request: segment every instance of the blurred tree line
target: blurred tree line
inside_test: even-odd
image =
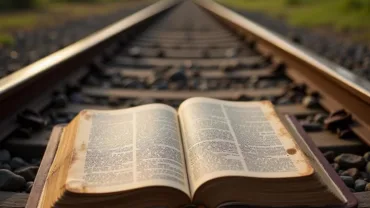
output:
[[[333,0],[337,2],[334,3],[339,3],[344,10],[351,11],[355,10],[356,11],[361,11],[365,12],[370,13],[370,0]],[[314,1],[329,1],[327,0],[285,0],[286,4],[290,6],[296,6],[303,5],[307,3],[317,3]]]
[[[370,0],[342,0],[342,5],[345,9],[352,10],[360,10],[365,12],[370,13]]]
[[[1,10],[18,9],[30,8],[37,7],[44,5],[49,1],[47,0],[1,0],[0,3],[0,8]]]
[[[4,10],[2,11],[9,10],[25,9],[32,8],[38,8],[46,6],[48,3],[55,2],[74,2],[93,3],[106,2],[121,1],[119,0],[0,0],[0,10]]]

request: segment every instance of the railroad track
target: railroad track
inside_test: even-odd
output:
[[[74,44],[20,70],[0,80],[0,110],[1,172],[7,169],[21,175],[35,173],[46,147],[53,126],[60,123],[68,123],[81,109],[112,109],[129,107],[156,102],[165,103],[176,107],[185,99],[195,96],[201,96],[238,101],[261,100],[271,100],[280,112],[295,115],[316,144],[325,154],[328,160],[334,164],[333,158],[344,153],[350,153],[352,157],[359,157],[369,151],[370,139],[370,103],[369,83],[337,66],[324,60],[245,19],[231,11],[211,1],[184,1],[162,0]],[[0,207],[24,207],[32,184],[32,176],[21,190],[8,189],[0,191]],[[340,165],[337,169],[338,174],[351,176],[369,182],[370,176],[365,167],[352,171],[341,170]],[[351,185],[348,186],[356,191],[361,207],[370,207],[370,193]]]

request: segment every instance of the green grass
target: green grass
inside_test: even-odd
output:
[[[355,39],[361,39],[370,40],[370,0],[219,0],[219,2],[241,9],[247,9],[253,11],[259,11],[267,13],[269,15],[277,17],[282,17],[289,23],[295,26],[327,28],[339,32],[351,30],[356,31],[361,30],[366,34],[353,34]]]
[[[22,10],[27,9],[44,8],[48,6],[49,4],[58,3],[106,3],[124,1],[126,0],[0,0],[0,11]]]
[[[9,34],[18,30],[29,30],[40,27],[51,26],[62,23],[69,20],[82,18],[90,16],[107,14],[116,11],[121,8],[126,7],[130,7],[136,4],[139,1],[119,0],[99,0],[93,3],[89,2],[76,2],[79,1],[87,1],[85,0],[73,0],[73,3],[68,3],[60,1],[54,2],[57,0],[36,0],[38,1],[51,2],[45,7],[39,7],[35,9],[9,11],[0,13],[0,34]],[[2,37],[5,41],[3,42],[8,42],[9,38]]]
[[[284,12],[284,3],[282,3],[286,0],[266,0],[262,1],[258,0],[219,0],[219,2],[241,9],[246,9],[254,11],[263,11],[270,12],[274,15]]]
[[[105,3],[114,2],[123,1],[121,0],[53,0],[56,2],[60,2],[75,3]]]
[[[13,45],[15,41],[11,34],[15,31],[22,30],[30,30],[41,27],[50,26],[62,23],[69,20],[83,18],[88,16],[101,15],[107,14],[115,11],[121,8],[134,6],[139,1],[135,0],[0,0],[0,48]],[[24,9],[24,7],[32,7],[32,9]],[[10,5],[16,2],[18,6]],[[154,1],[152,0],[142,0],[145,1]],[[13,9],[15,8],[23,8],[21,9]]]
[[[45,7],[47,6],[50,0],[1,0],[0,3],[0,11],[5,11],[23,9],[38,8]]]
[[[14,40],[12,36],[9,34],[4,33],[0,33],[0,47],[3,46],[10,46],[14,44]]]
[[[112,2],[112,0],[103,0],[106,1],[111,1],[108,3],[96,2],[91,4],[91,3],[78,2],[68,3],[54,3],[50,6],[48,10],[52,13],[68,13],[69,16],[78,17],[83,17],[91,15],[96,15],[109,13],[122,7],[122,1],[120,2]]]
[[[31,27],[37,24],[37,23],[40,19],[39,18],[40,14],[35,13],[31,12],[23,12],[21,13],[15,13],[3,15],[0,16],[0,31],[6,31],[21,28],[28,29],[25,27]]]

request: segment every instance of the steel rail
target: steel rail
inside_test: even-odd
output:
[[[148,24],[151,20],[178,4],[181,0],[161,0],[125,18],[102,29],[71,45],[37,61],[1,79],[0,80],[0,116],[2,119],[0,125],[8,119],[13,120],[17,112],[27,107],[31,100],[36,97],[46,89],[50,89],[71,74],[76,72],[76,69],[92,62],[97,55],[104,54],[104,50],[113,44],[117,44],[120,41],[125,41],[125,38],[136,34],[144,24]]]
[[[49,70],[55,66],[89,50],[98,45],[119,34],[137,24],[173,6],[179,2],[178,0],[162,0],[145,8],[144,9],[125,18],[120,21],[106,27],[71,45],[33,63],[1,79],[0,80],[0,99],[6,93],[25,82]]]
[[[307,83],[311,88],[319,92],[322,96],[320,103],[330,112],[341,109],[345,109],[351,113],[357,123],[350,128],[366,143],[370,145],[370,87],[370,82],[361,77],[354,74],[348,70],[319,56],[308,50],[267,29],[262,26],[211,0],[193,0],[200,6],[215,16],[221,21],[230,26],[248,41],[255,42],[258,49],[266,55],[272,55],[274,60],[282,61],[287,64],[287,75],[294,79],[295,81]]]
[[[217,15],[247,30],[257,36],[273,44],[283,50],[305,61],[315,67],[323,73],[331,77],[334,81],[341,82],[341,84],[345,84],[346,87],[354,92],[363,99],[370,104],[370,82],[350,72],[346,69],[317,55],[305,48],[299,46],[293,43],[282,36],[274,32],[269,30],[258,24],[211,0],[195,0],[199,5]]]

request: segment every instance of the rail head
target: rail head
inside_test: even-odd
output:
[[[193,0],[199,5],[207,10],[223,19],[224,19],[231,23],[247,30],[254,35],[269,43],[273,44],[281,50],[294,56],[312,66],[321,73],[347,90],[351,91],[353,93],[368,104],[370,104],[370,82],[363,78],[352,73],[348,70],[326,59],[322,58],[305,48],[299,46],[290,41],[278,34],[269,30],[258,24],[251,21],[239,14],[211,0]]]
[[[131,15],[96,32],[90,35],[85,38],[74,43],[27,66],[1,79],[0,80],[0,98],[14,89],[27,82],[39,75],[43,74],[51,69],[55,66],[81,54],[88,51],[95,46],[105,41],[110,38],[115,36],[141,22],[153,16],[162,12],[179,3],[179,0],[161,0]]]

